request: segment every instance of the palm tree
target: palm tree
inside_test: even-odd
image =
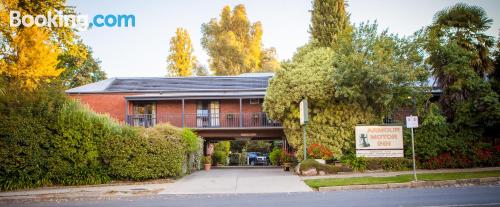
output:
[[[483,33],[490,28],[493,20],[488,18],[483,8],[477,6],[473,6],[462,3],[459,3],[446,9],[442,10],[435,14],[434,20],[432,25],[430,28],[432,33],[433,31],[437,38],[443,38],[446,40],[454,40],[463,48],[474,53],[474,57],[471,62],[471,65],[475,70],[477,74],[484,78],[489,73],[493,71],[494,69],[490,55],[490,48],[494,46],[494,38]]]

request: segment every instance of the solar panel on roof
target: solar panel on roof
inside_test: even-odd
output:
[[[205,90],[240,90],[263,89],[267,88],[268,84],[268,80],[272,77],[268,76],[269,77],[194,77],[172,78],[116,78],[106,89],[106,91],[182,91]]]

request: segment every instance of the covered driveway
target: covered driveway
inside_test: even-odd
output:
[[[266,193],[289,192],[302,192],[313,191],[296,175],[295,175],[290,172],[286,172],[281,168],[231,168],[227,169],[213,169],[207,172],[205,171],[198,171],[181,179],[174,183],[167,186],[165,190],[162,191],[158,194],[212,194],[216,193],[223,194],[246,193]]]

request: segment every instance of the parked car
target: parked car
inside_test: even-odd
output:
[[[247,155],[249,162],[249,163],[251,166],[258,165],[268,165],[270,164],[270,160],[268,154],[266,154],[259,152],[248,152]]]

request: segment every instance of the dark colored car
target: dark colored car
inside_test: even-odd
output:
[[[269,165],[270,161],[269,163],[270,160],[268,156],[268,154],[264,154],[259,152],[248,152],[247,157],[248,155],[249,164],[253,166],[256,165]]]

